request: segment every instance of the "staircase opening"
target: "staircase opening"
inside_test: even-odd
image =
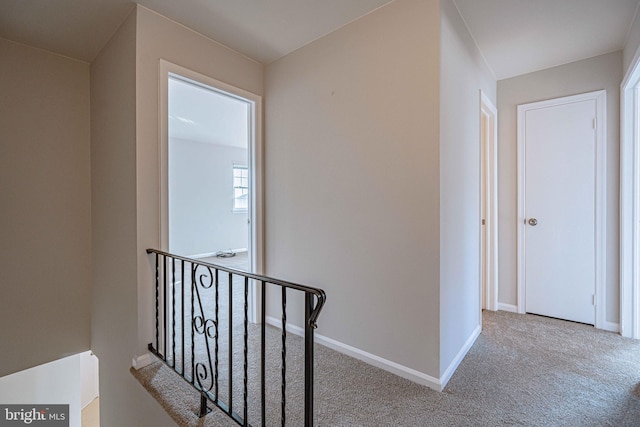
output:
[[[155,337],[148,349],[193,388],[193,399],[199,401],[199,407],[194,408],[200,417],[208,416],[214,406],[240,425],[302,425],[309,426],[313,424],[314,369],[314,329],[325,300],[325,293],[320,289],[242,271],[216,264],[150,249],[154,271],[155,313]],[[249,289],[252,284],[257,288],[261,306],[259,324],[250,323],[249,315]],[[279,312],[280,328],[267,325],[267,303],[270,315]],[[303,340],[289,332],[297,327],[288,323],[302,321]],[[303,306],[296,304],[302,298]]]
[[[53,420],[66,421],[70,427],[99,427],[99,386],[98,382],[99,368],[98,358],[90,351],[86,351],[56,360],[5,376],[0,378],[0,406],[2,406],[2,417],[0,417],[0,425],[26,424],[15,417],[13,421],[8,419],[8,413],[26,413],[39,412],[44,417],[48,417],[44,421]],[[34,424],[41,420],[33,419]]]

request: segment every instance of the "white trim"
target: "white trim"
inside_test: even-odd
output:
[[[317,342],[343,354],[347,355],[371,365],[414,382],[428,387],[437,391],[442,391],[445,385],[438,379],[429,375],[381,357],[375,355],[332,339],[321,335],[317,335]]]
[[[486,237],[485,248],[483,248],[485,264],[484,269],[486,287],[485,294],[486,299],[485,304],[486,309],[493,311],[498,310],[498,264],[499,260],[498,253],[498,143],[497,135],[498,125],[498,111],[493,103],[481,89],[480,92],[480,113],[488,118],[490,136],[485,147],[485,155],[480,157],[485,159],[486,183],[486,192],[485,196],[486,206],[486,219],[485,226]],[[481,134],[481,147],[483,147],[482,140],[485,136]],[[482,123],[479,130],[482,134]],[[482,224],[479,230],[482,234]],[[481,189],[479,194],[483,194]],[[483,282],[481,279],[481,287]]]
[[[249,181],[249,166],[245,163],[240,163],[232,162],[232,170],[233,176],[232,180],[234,196],[232,202],[232,213],[248,213],[249,209],[247,208],[235,208],[235,190],[236,189],[235,184],[235,173],[236,169],[242,169],[247,170],[247,181]],[[249,187],[248,191],[251,187],[248,182]]]
[[[498,310],[515,313],[518,313],[518,307],[515,305],[502,303],[498,303]]]
[[[187,256],[188,258],[199,259],[211,257],[215,257],[217,252],[210,252],[206,253],[189,255]],[[232,252],[236,253],[243,253],[248,251],[247,248],[240,248],[238,249],[228,249]]]
[[[606,321],[601,329],[612,332],[620,333],[620,324],[612,322]],[[508,312],[517,313],[517,306],[510,304],[499,303],[499,310]]]
[[[622,336],[640,339],[640,188],[638,184],[640,180],[640,121],[638,117],[640,110],[639,88],[640,82],[640,47],[636,52],[628,72],[621,85],[620,190],[620,259],[619,263],[620,275],[620,332]]]
[[[605,90],[593,94],[596,98],[596,172],[595,177],[596,181],[595,198],[596,207],[595,211],[596,219],[595,241],[596,251],[595,272],[596,276],[595,291],[596,298],[595,315],[595,328],[606,329],[607,285],[607,220],[606,216],[608,203],[607,196],[607,149],[608,145],[607,134],[606,93]]]
[[[438,379],[429,375],[397,363],[335,340],[318,334],[314,334],[316,344],[321,344],[338,352],[349,356],[414,382],[428,387],[437,391],[442,391],[445,385]],[[286,331],[300,336],[304,336],[304,330],[300,327],[287,323]],[[266,323],[275,327],[281,329],[282,324],[281,320],[270,316],[266,316]]]
[[[518,313],[524,313],[526,297],[525,280],[525,244],[524,240],[525,230],[525,205],[524,201],[525,189],[525,155],[524,151],[525,135],[525,111],[562,104],[592,100],[596,100],[596,111],[595,182],[595,295],[596,299],[595,312],[595,328],[604,329],[606,320],[606,188],[606,91],[602,90],[582,94],[526,104],[518,105],[517,114],[518,127],[517,142],[517,155],[518,181],[517,185],[518,205],[517,228],[517,297]]]
[[[525,165],[524,147],[521,146],[524,139],[524,119],[524,115],[520,111],[520,106],[518,106],[517,115],[517,220],[517,265],[516,288],[517,313],[524,314],[525,310],[524,277],[525,273],[524,252],[525,254],[524,243],[524,187]]]
[[[472,333],[466,342],[441,376],[439,381],[442,385],[442,390],[446,386],[448,382],[466,355],[473,345],[483,329],[479,324]]]
[[[620,325],[621,324],[617,323],[606,321],[603,326],[602,329],[608,331],[618,333],[620,333]]]
[[[169,73],[197,85],[203,86],[242,100],[249,104],[249,116],[250,140],[248,152],[248,163],[250,174],[250,190],[249,213],[250,229],[248,247],[250,263],[250,272],[263,275],[264,254],[263,211],[263,186],[262,97],[255,94],[170,62],[160,58],[159,98],[160,102],[159,114],[160,132],[159,148],[160,156],[159,178],[160,182],[159,208],[160,216],[159,226],[160,242],[160,249],[165,251],[169,250],[168,221],[168,84]],[[256,323],[260,316],[259,292],[256,286],[252,286],[249,304],[250,321]]]
[[[134,357],[132,360],[132,367],[136,370],[138,370],[145,367],[149,365],[153,362],[153,358],[151,357],[150,353],[145,353],[145,354],[138,356]]]

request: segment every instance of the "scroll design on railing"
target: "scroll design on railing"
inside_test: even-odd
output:
[[[218,340],[218,324],[215,319],[207,318],[198,286],[202,287],[203,290],[211,289],[214,284],[214,276],[211,268],[197,264],[193,264],[192,271],[192,291],[195,296],[200,313],[199,315],[195,315],[192,320],[192,326],[195,333],[203,337],[206,348],[207,362],[197,362],[194,367],[194,376],[197,380],[198,387],[201,391],[210,392],[214,387],[217,382],[217,369],[214,373],[210,346],[208,340],[213,339],[216,343]],[[202,267],[206,269],[207,274],[198,274],[198,268]],[[207,387],[204,382],[211,376],[210,384]],[[195,353],[195,347],[192,351]]]
[[[258,325],[260,342],[259,357],[259,375],[260,399],[251,403],[260,405],[261,425],[267,426],[266,371],[266,303],[267,286],[281,288],[281,329],[280,342],[281,347],[280,394],[280,424],[284,426],[287,419],[286,379],[289,366],[287,362],[287,290],[303,292],[305,298],[304,320],[304,426],[313,426],[314,330],[317,326],[317,320],[327,297],[322,290],[167,253],[149,248],[146,253],[154,255],[155,327],[155,349],[152,342],[148,347],[150,351],[194,387],[200,395],[200,418],[211,411],[206,402],[212,403],[240,425],[249,426],[249,292],[250,286],[256,286],[255,293],[260,296]],[[234,324],[238,325],[243,320],[242,332],[238,331],[235,343],[243,345],[241,370],[242,410],[236,412],[233,405],[234,387],[233,375],[234,369],[233,338]],[[220,339],[228,350],[228,367],[222,379],[229,385],[225,403],[220,396]],[[226,273],[228,289],[228,301],[220,301],[220,271]],[[241,292],[235,297],[242,301],[242,313],[234,320],[233,307],[234,287]],[[228,316],[228,337],[221,336],[225,323],[220,323],[220,304]],[[176,267],[177,260],[180,272],[177,282]],[[244,279],[234,283],[234,277]],[[190,355],[190,366],[185,360]],[[275,424],[275,420],[269,420],[269,424]]]

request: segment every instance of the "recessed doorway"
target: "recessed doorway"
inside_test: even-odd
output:
[[[161,61],[161,103],[162,109],[161,168],[161,248],[170,253],[254,273],[262,273],[261,245],[262,225],[261,202],[260,137],[261,97],[168,62]],[[256,320],[258,304],[256,290],[250,293],[250,319]]]
[[[211,258],[215,261],[223,261],[233,258],[242,259],[246,262],[235,265],[246,272],[250,261],[249,246],[249,182],[248,153],[250,129],[250,104],[245,100],[197,83],[171,73],[168,80],[168,152],[169,252],[195,259]]]
[[[498,239],[497,164],[497,109],[493,102],[480,90],[480,156],[481,166],[480,189],[481,211],[480,226],[481,234],[480,238],[481,246],[480,250],[481,258],[480,274],[481,282],[481,309],[494,311],[498,310]]]
[[[620,333],[626,337],[640,339],[640,50],[637,50],[627,74],[621,86],[621,119],[622,123],[620,147]]]

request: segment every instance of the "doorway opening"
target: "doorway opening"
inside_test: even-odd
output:
[[[160,233],[162,250],[174,254],[252,273],[262,274],[262,253],[261,146],[261,97],[168,62],[161,60],[161,162]],[[249,297],[250,321],[255,322],[259,315],[258,292],[257,287],[252,282]]]
[[[248,271],[250,260],[249,217],[249,197],[250,193],[248,159],[248,153],[250,128],[249,103],[239,98],[170,73],[168,80],[168,179],[168,208],[169,230],[168,251],[171,253],[224,265]]]
[[[497,163],[497,109],[490,99],[480,90],[480,107],[481,153],[480,157],[481,165],[480,193],[481,207],[481,234],[480,238],[481,246],[481,264],[480,268],[481,286],[481,308],[493,311],[498,310],[498,236]]]
[[[621,129],[620,152],[620,334],[626,337],[640,339],[640,50],[637,51],[627,74],[621,85]]]

